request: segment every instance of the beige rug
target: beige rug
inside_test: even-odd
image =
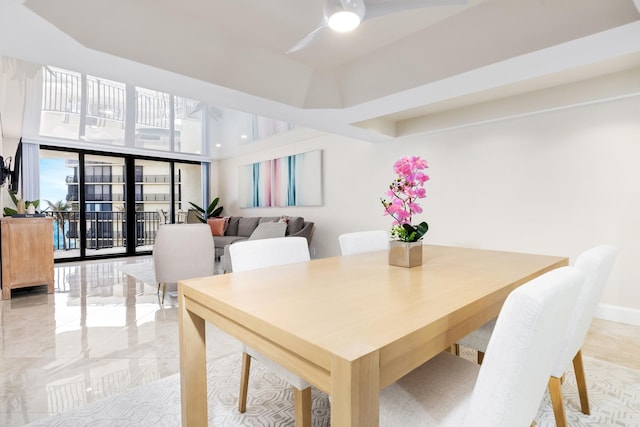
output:
[[[237,413],[237,408],[240,362],[240,353],[222,358],[208,370],[209,426],[294,426],[292,393],[285,383],[257,362],[252,364],[248,408],[245,414]],[[55,427],[89,425],[95,427],[108,426],[155,427],[180,425],[180,408],[179,377],[177,374],[147,385],[139,387],[66,413],[30,424],[31,427],[40,426]],[[563,389],[569,425],[577,427],[588,426],[640,426],[640,371],[589,358],[585,359],[592,414],[588,417],[579,412],[579,402],[573,373],[568,373]],[[313,390],[313,426],[330,426],[330,405],[327,396],[318,390]],[[549,400],[546,395],[536,420],[536,425],[542,427],[555,426]]]

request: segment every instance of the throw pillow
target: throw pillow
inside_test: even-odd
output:
[[[211,218],[206,221],[210,227],[212,235],[215,236],[224,236],[225,231],[228,223],[228,218]]]
[[[265,222],[258,225],[251,235],[248,240],[255,240],[271,238],[284,237],[285,235],[287,225],[283,223],[269,222]]]

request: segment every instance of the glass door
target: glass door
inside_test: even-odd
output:
[[[87,256],[94,256],[126,253],[126,199],[125,158],[121,157],[96,155],[85,155],[84,160],[84,220],[86,228],[85,245]]]
[[[148,253],[152,251],[158,227],[168,223],[178,223],[187,222],[190,201],[201,205],[202,183],[202,166],[198,163],[190,163],[167,160],[139,158],[128,155],[103,155],[99,153],[44,147],[40,149],[40,162],[41,210],[54,218],[54,259],[78,259]]]
[[[136,239],[135,252],[148,251],[152,249],[158,227],[164,224],[172,222],[171,211],[171,190],[172,186],[171,173],[171,166],[169,162],[135,159],[134,163],[135,175],[135,187]]]
[[[189,217],[189,210],[193,209],[189,203],[191,202],[201,207],[202,203],[202,177],[201,179],[202,169],[200,164],[175,163],[174,170],[175,181],[174,185],[176,196],[174,200],[175,223],[185,223]]]
[[[71,258],[77,258],[81,256],[80,249],[80,241],[79,212],[80,208],[78,171],[79,161],[78,153],[40,149],[40,210],[54,218],[53,238],[54,246],[54,259]]]

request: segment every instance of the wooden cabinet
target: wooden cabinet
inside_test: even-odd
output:
[[[53,218],[19,218],[5,217],[0,219],[1,229],[2,295],[2,299],[11,299],[11,289],[33,286],[47,285],[49,293],[53,293],[54,287],[53,222]]]

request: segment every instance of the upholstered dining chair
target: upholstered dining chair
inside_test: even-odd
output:
[[[562,348],[549,379],[549,390],[557,426],[562,427],[567,425],[561,389],[561,381],[572,360],[577,383],[582,413],[590,414],[587,389],[582,357],[581,349],[614,263],[618,250],[611,245],[602,245],[587,250],[578,256],[574,266],[586,275],[586,281],[579,294],[574,311],[570,320],[567,325]],[[478,363],[481,363],[495,326],[495,319],[460,340],[458,344],[478,351]]]
[[[584,273],[573,267],[562,267],[548,272],[526,283],[513,291],[506,300],[498,316],[495,329],[490,341],[484,363],[479,365],[447,352],[443,352],[396,382],[384,388],[380,395],[380,426],[479,426],[508,427],[529,426],[535,417],[544,394],[548,378],[559,353],[564,331],[556,326],[569,322],[579,290],[584,281]]]
[[[280,237],[267,239],[251,240],[237,242],[229,246],[229,253],[231,261],[231,266],[234,273],[262,268],[309,261],[310,257],[307,240],[302,237]],[[241,413],[246,412],[250,366],[252,358],[258,360],[284,380],[294,387],[294,410],[296,427],[311,427],[311,391],[310,384],[245,344],[243,344],[242,365],[238,408]]]
[[[266,222],[264,223],[260,223],[252,233],[247,240],[257,240],[273,238],[284,237],[286,233],[287,225],[286,223],[278,223]],[[229,250],[231,243],[224,246],[224,253],[220,258],[220,263],[222,271],[226,273],[233,271]]]
[[[388,249],[389,245],[389,238],[388,233],[384,230],[371,230],[367,231],[364,231],[341,234],[338,238],[342,255],[349,255],[354,254]]]
[[[152,253],[154,266],[155,278],[158,285],[158,294],[162,285],[162,294],[161,301],[163,304],[168,283],[176,283],[180,280],[214,275],[215,248],[209,225],[200,223],[198,224],[165,224],[158,228]]]

